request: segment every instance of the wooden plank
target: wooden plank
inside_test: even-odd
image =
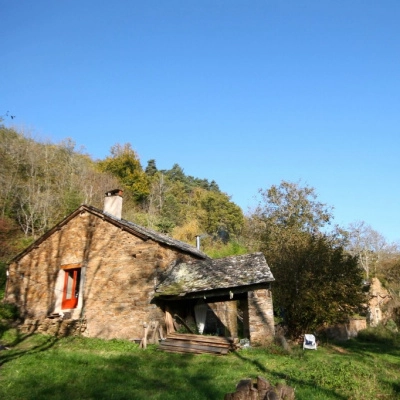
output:
[[[168,334],[167,337],[176,338],[178,338],[182,340],[192,340],[205,341],[219,343],[227,343],[229,344],[234,342],[234,339],[220,336],[208,336],[204,335],[186,334],[181,334],[174,332],[175,333]]]
[[[80,268],[82,267],[82,263],[74,263],[70,264],[65,264],[60,266],[60,268],[64,270]]]
[[[160,345],[160,349],[164,350],[182,352],[195,352],[201,354],[201,353],[222,354],[228,354],[228,349],[221,348],[217,347],[208,346],[196,345],[181,344],[172,342],[165,342]]]
[[[179,337],[171,337],[167,336],[167,339],[175,340],[179,340],[183,341],[192,342],[204,343],[217,345],[226,346],[228,347],[232,345],[231,343],[227,342],[220,341],[216,341],[204,339],[189,338]]]
[[[214,354],[226,354],[231,350],[235,350],[239,341],[237,338],[231,338],[214,336],[210,336],[191,334],[182,334],[175,332],[168,334],[166,340],[160,343],[160,350],[179,353],[186,353],[199,354],[203,353]]]
[[[211,343],[197,342],[190,342],[186,341],[188,342],[183,342],[186,343],[189,345],[201,345],[205,346],[221,348],[225,349],[229,351],[233,351],[237,349],[239,347],[235,346],[231,346],[221,345]]]
[[[190,342],[195,342],[208,344],[212,345],[216,345],[235,348],[236,344],[221,338],[222,340],[215,339],[211,339],[208,337],[197,337],[181,335],[168,335],[167,338],[168,339],[178,340]]]
[[[181,333],[174,332],[170,334],[173,336],[191,337],[196,338],[206,338],[211,340],[222,341],[232,342],[238,339],[236,338],[222,336],[202,335],[197,334]]]
[[[228,350],[220,349],[199,349],[193,348],[173,347],[164,347],[159,349],[162,350],[172,352],[186,353],[207,354],[211,354],[226,355],[228,352]]]
[[[229,349],[225,347],[215,346],[210,346],[202,344],[194,343],[190,343],[179,341],[174,340],[172,341],[167,341],[163,342],[161,346],[168,346],[186,348],[200,349],[198,350],[205,349],[203,350],[212,349],[217,349],[221,350],[225,349],[227,350]]]
[[[183,341],[176,339],[170,340],[172,339],[167,339],[165,342],[169,343],[170,342],[187,344],[188,345],[199,345],[215,347],[230,349],[232,347],[228,344],[219,344],[207,342],[193,341]]]
[[[161,350],[172,353],[185,354],[204,354],[221,355],[225,355],[228,353],[226,352],[210,352],[198,350],[190,349],[169,348],[166,348]]]
[[[224,355],[228,354],[228,350],[226,349],[218,349],[220,350],[214,349],[213,350],[199,349],[186,348],[178,347],[160,347],[160,350],[169,352],[182,353],[186,353],[205,354]]]

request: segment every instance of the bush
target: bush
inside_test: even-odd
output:
[[[10,326],[10,322],[15,321],[18,317],[19,315],[18,310],[16,306],[8,303],[0,302],[0,338],[2,337],[4,333],[8,330]]]
[[[0,262],[0,302],[4,297],[4,295],[7,277],[6,275],[7,265],[5,262],[1,261]]]
[[[389,343],[393,344],[399,341],[400,335],[397,333],[385,327],[385,326],[381,324],[376,327],[370,327],[359,332],[357,337],[359,340],[367,342],[382,343],[388,344]]]
[[[16,306],[12,304],[6,303],[0,303],[0,320],[11,321],[16,320],[19,316],[18,310]]]
[[[396,323],[391,319],[390,319],[386,322],[385,327],[388,329],[392,332],[398,333],[398,329]]]

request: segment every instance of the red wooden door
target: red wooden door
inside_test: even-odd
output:
[[[78,303],[79,296],[79,292],[81,269],[77,268],[75,269],[70,269],[65,271],[65,276],[63,293],[62,304],[62,309],[67,309],[76,308]]]

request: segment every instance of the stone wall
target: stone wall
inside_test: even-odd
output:
[[[111,338],[140,338],[143,333],[143,322],[150,323],[157,320],[164,326],[164,314],[158,306],[152,303],[155,285],[161,280],[168,266],[177,259],[186,260],[190,257],[150,240],[145,241],[88,212],[82,212],[21,258],[18,262],[11,265],[6,300],[18,305],[25,319],[44,320],[49,314],[70,311],[73,319],[80,320],[85,319],[87,325],[83,335],[92,337]],[[63,266],[73,264],[80,265],[86,271],[81,282],[81,298],[77,308],[72,310],[63,310],[59,308],[62,291],[56,285],[57,279]]]
[[[369,291],[368,314],[368,321],[371,326],[376,326],[380,323],[385,322],[390,316],[384,314],[384,309],[386,305],[391,299],[389,292],[383,287],[380,281],[376,278],[372,278],[370,287]]]
[[[357,337],[359,331],[367,328],[367,323],[366,319],[358,318],[360,319],[351,319],[345,324],[338,324],[324,328],[320,333],[322,335],[326,335],[327,338],[333,340],[347,340],[351,338]]]
[[[209,309],[207,315],[206,326],[216,327],[215,331],[219,334],[223,335],[227,337],[238,337],[237,309],[237,301],[226,301],[224,302],[218,302],[208,303]]]
[[[87,325],[85,320],[79,320],[56,318],[45,318],[43,319],[26,319],[23,324],[19,328],[20,332],[23,334],[40,333],[47,334],[59,337],[72,336],[78,336],[83,335],[86,330]]]
[[[248,293],[248,300],[250,340],[252,345],[261,345],[265,344],[273,339],[275,333],[272,298],[272,293],[268,288],[251,292]]]

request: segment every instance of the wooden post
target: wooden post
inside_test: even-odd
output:
[[[162,326],[159,326],[159,336],[161,340],[165,340],[165,339]]]
[[[226,317],[225,315],[226,320],[226,324],[225,325],[226,329],[225,336],[228,336],[237,337],[238,335],[237,310],[237,301],[227,301],[229,302],[225,302],[225,309]]]
[[[165,315],[165,321],[166,325],[167,335],[171,333],[175,332],[174,321],[173,323],[173,318],[168,308],[166,308]]]
[[[152,323],[153,332],[151,338],[151,343],[155,344],[156,342],[157,344],[157,336],[158,332],[157,330],[159,323],[160,322],[156,321]]]
[[[144,335],[142,339],[140,344],[140,348],[146,349],[147,347],[147,338],[148,328],[148,324],[146,322],[143,324],[144,330]]]

